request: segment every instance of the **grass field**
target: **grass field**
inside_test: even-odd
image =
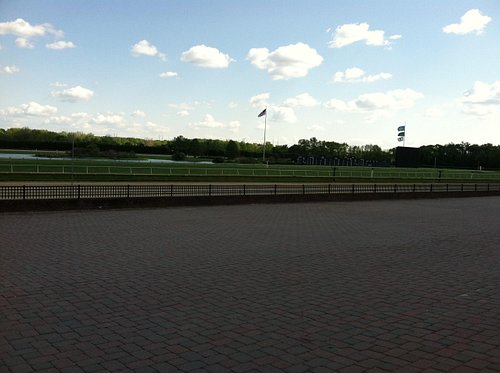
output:
[[[78,180],[101,181],[149,181],[230,182],[345,182],[437,182],[500,182],[500,172],[422,168],[415,169],[366,167],[285,165],[253,165],[229,163],[219,164],[195,163],[169,163],[80,159],[70,160],[38,158],[34,159],[0,159],[0,181],[57,181]]]

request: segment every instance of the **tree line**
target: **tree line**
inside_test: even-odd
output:
[[[0,147],[8,149],[30,149],[62,151],[75,151],[76,155],[94,156],[116,154],[158,154],[171,155],[175,159],[181,160],[187,157],[210,158],[216,161],[236,161],[244,163],[254,163],[262,161],[263,144],[249,143],[241,141],[193,138],[189,139],[179,135],[170,140],[159,140],[124,137],[100,136],[78,132],[54,132],[46,130],[23,128],[11,128],[9,129],[0,129]],[[336,165],[389,165],[394,163],[394,149],[383,150],[377,145],[350,146],[346,143],[319,140],[314,137],[308,139],[302,139],[292,146],[266,143],[266,161],[273,163],[294,163]],[[420,166],[430,167],[500,169],[500,146],[489,144],[477,145],[463,142],[459,144],[429,145],[420,147]]]

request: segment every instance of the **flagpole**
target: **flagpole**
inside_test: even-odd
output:
[[[406,119],[404,123],[405,123],[405,136],[403,138],[403,147],[405,147],[406,132]]]
[[[265,120],[264,135],[263,152],[263,162],[265,165],[265,156],[266,142],[266,138],[267,120],[267,108],[266,106],[264,110],[265,112],[265,116],[264,114]]]

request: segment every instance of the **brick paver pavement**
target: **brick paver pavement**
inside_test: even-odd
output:
[[[500,371],[500,197],[456,199],[200,207],[188,208],[21,213],[0,213],[0,372],[52,371],[67,372],[121,371],[252,372],[372,372]]]

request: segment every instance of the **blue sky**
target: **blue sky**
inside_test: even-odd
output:
[[[456,142],[500,144],[500,2],[496,0],[430,0],[410,1],[392,0],[370,1],[351,0],[323,1],[152,0],[148,1],[120,0],[0,0],[0,128],[20,127],[168,140],[176,136],[241,140],[262,143],[264,120],[258,114],[267,106],[267,139],[275,144],[294,144],[300,139],[314,136],[321,140],[345,142],[351,145],[377,144],[386,149],[397,146],[397,127],[406,122],[406,146]]]

